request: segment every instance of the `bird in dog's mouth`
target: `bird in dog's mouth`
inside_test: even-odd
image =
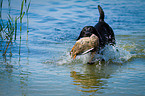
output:
[[[85,54],[89,52],[96,52],[99,47],[99,38],[94,34],[93,34],[89,37],[84,37],[80,39],[77,41],[76,42],[74,46],[73,47],[70,52],[71,58],[75,59],[77,55],[80,55]]]

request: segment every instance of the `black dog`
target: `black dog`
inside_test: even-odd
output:
[[[96,34],[94,35],[98,36],[99,40],[99,47],[100,47],[99,49],[103,48],[106,44],[115,45],[115,38],[114,33],[111,27],[104,21],[104,17],[105,17],[103,9],[99,6],[101,5],[98,5],[98,9],[100,14],[99,22],[93,27],[94,26],[85,26],[82,30],[77,40],[78,40],[83,37],[89,37],[93,34]],[[94,50],[94,52],[92,52],[92,55],[91,55],[93,59],[93,55],[97,50]],[[91,59],[89,62],[89,64],[93,62],[91,62],[90,63]]]
[[[85,26],[82,30],[77,40],[78,40],[83,37],[89,37],[93,34],[96,34],[94,35],[98,36],[100,43],[99,41],[101,49],[103,47],[107,44],[114,45],[115,43],[115,38],[114,33],[111,27],[104,21],[104,17],[105,17],[103,9],[98,5],[98,7],[100,15],[99,21],[94,27],[92,26]]]

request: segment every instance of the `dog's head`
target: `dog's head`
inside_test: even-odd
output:
[[[90,37],[91,35],[96,33],[96,29],[92,26],[85,26],[82,30],[77,40],[78,40],[83,37]]]

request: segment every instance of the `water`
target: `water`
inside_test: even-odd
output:
[[[133,95],[131,96],[137,95],[141,96],[145,95],[145,86],[144,82],[145,78],[145,34],[145,10],[145,1],[141,0],[135,1],[137,0],[128,1],[130,0],[121,0],[123,1],[113,0],[110,1],[106,0],[87,0],[83,1],[75,0],[61,0],[61,2],[58,0],[31,0],[31,3],[28,16],[29,16],[29,29],[28,42],[26,39],[27,24],[26,15],[24,17],[23,21],[22,36],[20,54],[19,53],[19,46],[20,42],[18,36],[12,47],[12,57],[8,50],[6,57],[1,55],[0,60],[0,96],[53,96],[57,95],[72,96],[79,96],[81,95],[86,96],[90,95],[109,96],[120,96],[124,95],[128,96]],[[88,54],[82,56],[78,56],[75,61],[70,58],[69,52],[74,44],[75,40],[78,36],[82,28],[87,25],[95,25],[99,18],[99,13],[97,7],[98,4],[102,6],[104,10],[106,15],[105,20],[114,30],[117,43],[115,47],[110,46],[106,46],[101,52],[103,52],[103,55],[95,55],[96,64],[92,65],[87,65],[86,63],[89,58]],[[20,9],[21,1],[13,0],[11,3],[11,8],[10,12],[13,17],[18,16]],[[7,0],[3,0],[2,16],[3,20],[7,20],[7,14],[9,13],[8,2]],[[107,61],[100,61],[101,58],[105,59]]]

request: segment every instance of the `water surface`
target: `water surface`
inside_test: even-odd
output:
[[[29,18],[29,29],[28,42],[26,39],[27,35],[27,25],[26,14],[23,19],[22,38],[21,42],[20,55],[19,52],[19,47],[20,41],[18,36],[16,41],[13,42],[12,51],[12,57],[9,53],[9,49],[6,56],[0,56],[0,95],[3,96],[52,96],[58,95],[71,96],[79,96],[81,95],[86,96],[90,95],[109,96],[123,96],[121,95],[132,96],[137,95],[141,96],[145,95],[144,91],[145,89],[144,80],[145,82],[145,46],[145,5],[144,7],[145,1],[141,0],[131,0],[133,1],[125,0],[120,1],[116,0],[107,1],[109,0],[86,0],[82,1],[76,0],[60,0],[31,0],[31,3],[28,16]],[[96,55],[95,59],[97,64],[91,65],[87,65],[86,63],[89,58],[88,54],[82,56],[78,56],[75,61],[70,58],[69,52],[73,45],[81,30],[85,26],[94,26],[98,22],[99,16],[97,5],[101,5],[105,12],[105,21],[113,28],[115,35],[117,43],[115,47],[110,46],[106,46],[102,51],[104,55]],[[9,11],[8,0],[3,0],[2,13],[2,18],[5,22],[10,11],[11,16],[15,17],[19,14],[20,10],[21,1],[15,0],[11,1],[11,6]],[[100,62],[101,57],[107,61],[103,62]]]

